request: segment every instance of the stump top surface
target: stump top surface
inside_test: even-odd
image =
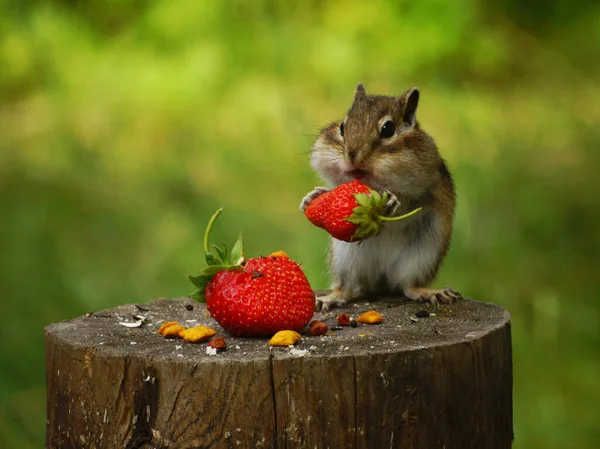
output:
[[[133,304],[124,305],[47,326],[45,332],[73,346],[91,348],[105,356],[139,356],[185,362],[192,360],[254,361],[269,358],[272,354],[275,358],[352,356],[373,353],[400,352],[426,349],[476,340],[510,323],[510,315],[506,310],[496,305],[465,299],[447,307],[403,301],[393,298],[384,298],[377,301],[359,301],[341,309],[334,309],[325,321],[333,334],[322,337],[311,336],[306,328],[300,332],[304,337],[295,346],[295,351],[287,347],[269,347],[267,338],[248,338],[232,337],[209,316],[204,304],[200,304],[189,298],[173,299],[159,299],[140,305],[144,310]],[[178,339],[166,339],[155,332],[164,321],[176,321],[187,327],[206,325],[218,331],[216,337],[225,337],[228,349],[215,355],[207,355],[207,343],[188,343]],[[331,326],[337,326],[337,314],[346,313],[355,319],[366,310],[378,310],[384,317],[384,323],[377,325],[359,324],[356,328],[346,326],[339,330],[331,330]],[[123,327],[119,322],[134,322],[133,315],[143,315],[149,318],[147,324],[134,328]],[[435,314],[426,318],[416,318],[416,313],[422,310]],[[305,350],[309,352],[298,354],[298,350]],[[187,310],[191,304],[194,310]]]

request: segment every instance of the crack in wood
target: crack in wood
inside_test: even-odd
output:
[[[358,419],[358,381],[356,363],[356,359],[353,355],[352,359],[353,375],[354,392],[353,390],[354,398],[353,400],[354,404],[354,416],[355,438],[355,447],[358,448],[359,436]]]
[[[183,435],[187,434],[190,427],[194,425],[199,422],[201,415],[199,412],[197,412],[193,414],[194,418],[187,423],[187,424],[178,435],[176,435],[175,439],[176,441],[180,439]]]
[[[178,403],[179,397],[184,386],[184,380],[182,380],[179,385],[176,395],[171,407],[167,420],[169,421],[171,420],[176,409],[176,407]]]
[[[159,401],[159,382],[153,370],[147,368],[147,372],[140,370],[134,374],[133,412],[134,417],[138,417],[133,425],[133,433],[124,449],[137,449],[141,447],[146,443],[151,443],[153,439],[153,433],[152,428],[154,427]],[[144,381],[146,377],[154,378],[155,382],[149,381]]]
[[[192,425],[196,423],[197,419],[189,423],[188,421],[188,423],[182,430],[181,428],[181,432],[177,432],[177,429],[174,429],[173,433],[173,437],[174,435],[176,442],[180,437],[185,434],[190,427]],[[192,394],[188,394],[187,396],[186,394],[184,405],[179,409],[184,410],[189,410],[189,406],[193,399],[193,395]],[[192,377],[192,381],[194,380]]]
[[[130,362],[130,358],[125,358],[123,361],[121,380],[117,394],[115,405],[117,416],[116,424],[121,427],[125,427],[122,433],[121,446],[124,447],[125,443],[129,436],[131,428],[131,420],[130,411],[127,405],[125,395],[126,393],[125,388],[128,372]]]
[[[278,431],[277,410],[276,391],[275,387],[274,376],[274,364],[273,362],[274,356],[272,352],[270,352],[268,362],[269,360],[269,372],[272,401],[273,409],[274,428],[273,433],[273,445],[274,449],[277,449],[278,445],[278,437],[279,429]],[[285,441],[287,439],[284,439],[284,445],[286,444]]]

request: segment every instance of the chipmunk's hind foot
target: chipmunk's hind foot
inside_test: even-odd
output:
[[[452,304],[463,298],[461,294],[449,287],[438,290],[419,287],[412,287],[404,289],[404,295],[409,299],[422,302],[427,302],[435,305],[442,304]]]
[[[334,308],[338,308],[347,307],[348,301],[343,295],[340,290],[334,290],[325,296],[317,297],[316,302],[316,310],[324,314],[328,312]]]

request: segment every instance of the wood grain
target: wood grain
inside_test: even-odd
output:
[[[206,313],[205,307],[188,298],[156,300],[143,305],[148,311],[141,311],[134,305],[124,305],[46,327],[46,354],[48,414],[46,448],[327,448],[510,448],[512,440],[512,370],[509,314],[499,306],[464,299],[448,309],[385,298],[377,302],[359,302],[334,314],[345,312],[355,317],[373,308],[383,313],[385,323],[374,326],[345,327],[324,337],[313,337],[304,329],[302,341],[295,348],[308,352],[294,355],[290,348],[270,348],[266,338],[234,338],[225,333]],[[165,339],[155,332],[162,322],[174,320],[187,326],[208,325],[218,330],[218,336],[227,338],[228,350],[215,355],[207,355],[205,343],[195,344]],[[140,314],[149,316],[148,324],[133,329],[118,324]],[[426,310],[436,315],[415,319],[417,311]],[[326,321],[334,327],[335,315]]]

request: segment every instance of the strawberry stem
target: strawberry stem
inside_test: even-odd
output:
[[[210,252],[209,247],[209,239],[212,228],[216,220],[220,214],[222,212],[223,208],[219,208],[213,215],[209,221],[205,232],[204,239],[204,249],[205,253],[209,253]]]
[[[417,213],[422,210],[422,207],[420,207],[416,209],[403,215],[394,217],[379,216],[377,217],[383,221],[398,221],[409,217],[416,214]]]

